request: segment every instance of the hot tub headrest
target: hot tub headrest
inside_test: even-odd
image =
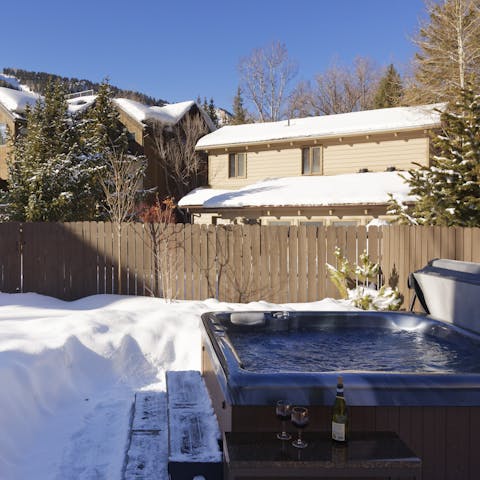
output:
[[[434,268],[448,270],[470,274],[476,275],[480,275],[480,264],[478,263],[462,261],[447,259],[437,259],[439,258],[431,260],[428,264],[429,266]]]
[[[254,326],[265,325],[265,321],[266,323],[264,312],[234,312],[230,314],[230,322],[235,325],[243,325]]]

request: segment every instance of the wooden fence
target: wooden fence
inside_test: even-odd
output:
[[[396,280],[408,306],[410,296],[406,284],[408,274],[426,264],[428,260],[438,257],[480,262],[480,229],[425,227],[387,227],[367,229],[363,227],[267,226],[224,226],[123,224],[120,236],[112,223],[94,222],[69,223],[0,223],[0,290],[4,292],[35,292],[68,300],[99,293],[120,293],[130,295],[158,295],[179,299],[203,299],[212,297],[231,302],[245,302],[261,300],[277,303],[313,301],[338,296],[328,277],[326,263],[335,264],[334,249],[338,246],[350,261],[355,262],[365,249],[372,260],[381,263],[384,283]]]

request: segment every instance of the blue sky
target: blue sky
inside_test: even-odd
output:
[[[75,2],[68,0],[25,0],[19,3],[14,1],[2,1],[1,14],[3,48],[0,57],[0,68],[13,67],[99,81],[108,76],[111,83],[122,88],[137,90],[172,102],[203,97],[213,97],[217,105],[230,109],[238,83],[237,65],[240,58],[247,55],[254,49],[277,39],[286,44],[290,56],[300,64],[297,80],[308,80],[327,68],[335,57],[340,64],[350,65],[356,56],[369,56],[380,65],[392,63],[402,72],[416,51],[411,40],[425,11],[423,0],[247,0],[240,1],[195,0],[103,0]]]

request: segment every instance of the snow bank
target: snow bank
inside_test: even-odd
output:
[[[356,173],[331,176],[303,176],[278,178],[261,181],[236,190],[230,191],[210,189],[197,189],[189,193],[178,202],[181,207],[201,205],[205,208],[215,208],[257,206],[317,206],[367,204],[386,204],[389,200],[389,192],[400,202],[412,201],[416,199],[409,195],[410,188],[400,176],[398,172],[371,172],[367,173]],[[407,172],[399,172],[406,176]]]
[[[127,441],[130,413],[135,391],[144,390],[165,391],[165,370],[200,370],[200,315],[207,311],[230,310],[341,310],[349,308],[345,302],[330,300],[312,303],[275,305],[263,301],[246,304],[221,303],[215,300],[167,302],[157,298],[96,295],[73,302],[67,302],[35,294],[0,294],[0,424],[4,433],[0,436],[0,479],[27,480],[120,478]]]

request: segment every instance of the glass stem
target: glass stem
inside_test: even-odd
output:
[[[298,429],[298,442],[299,444],[302,443],[302,433],[301,429]]]
[[[285,436],[286,436],[286,422],[284,421],[282,421],[282,435]]]

